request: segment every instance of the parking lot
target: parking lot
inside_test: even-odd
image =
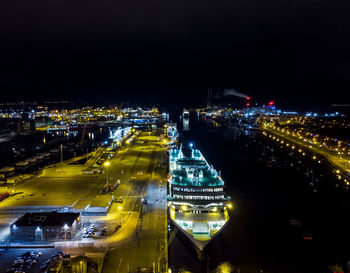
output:
[[[64,174],[55,173],[55,168],[49,172],[45,173],[41,176],[33,179],[24,184],[20,185],[15,188],[16,194],[2,201],[0,205],[1,209],[5,208],[22,207],[51,206],[70,206],[81,200],[89,200],[93,199],[103,186],[105,182],[95,175],[81,175],[81,166],[78,166],[77,169],[67,168],[65,169],[66,173]],[[87,205],[84,202],[83,207]]]
[[[32,265],[28,271],[26,272],[31,273],[41,273],[40,266],[53,255],[57,253],[60,250],[53,248],[10,248],[8,249],[4,249],[4,253],[0,256],[0,273],[4,273],[7,272],[7,269],[11,268],[16,258],[27,252],[40,252],[43,254],[37,259],[37,263]]]

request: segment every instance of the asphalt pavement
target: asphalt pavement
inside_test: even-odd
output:
[[[156,136],[145,132],[136,138],[134,143],[127,149],[117,154],[116,158],[111,160],[110,174],[117,177],[124,183],[131,185],[131,187],[123,207],[123,211],[133,212],[135,229],[130,237],[120,240],[118,244],[114,244],[110,249],[104,263],[103,273],[135,272],[138,267],[143,268],[151,268],[158,272],[165,272],[167,267],[167,236],[166,193],[166,184],[163,170],[155,167],[164,162],[165,158],[165,149],[164,144]],[[142,204],[141,199],[147,200],[147,204]]]
[[[82,217],[82,221],[99,221],[107,226],[107,235],[102,238],[88,238],[70,241],[62,241],[55,243],[55,248],[67,250],[79,248],[80,243],[92,244],[96,247],[108,247],[110,250],[104,263],[103,273],[114,272],[134,272],[139,267],[151,267],[160,272],[165,272],[167,268],[167,226],[166,203],[166,172],[163,168],[166,156],[164,142],[152,132],[141,132],[134,141],[121,147],[110,160],[109,169],[100,174],[94,175],[86,175],[81,172],[85,165],[80,164],[66,164],[46,169],[38,176],[20,185],[15,188],[17,194],[0,203],[0,210],[2,222],[9,218],[13,219],[13,214],[7,214],[11,212],[21,213],[32,209],[68,207],[83,209],[100,191],[106,185],[106,181],[115,181],[120,180],[121,183],[113,193],[116,199],[122,198],[122,202],[113,203],[106,216]],[[147,199],[147,205],[142,203],[142,198]],[[121,228],[113,229],[120,224]]]

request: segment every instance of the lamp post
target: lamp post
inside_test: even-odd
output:
[[[104,165],[106,168],[106,192],[108,195],[109,186],[108,188],[109,184],[108,169],[110,165],[110,163],[111,162],[107,161],[105,163],[104,161]]]
[[[63,228],[64,230],[65,237],[65,241],[66,241],[66,237],[68,228],[68,226],[66,223]]]

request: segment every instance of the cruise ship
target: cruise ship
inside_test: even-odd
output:
[[[185,156],[181,145],[180,149],[171,149],[169,152],[169,174],[168,178],[169,186],[168,204],[169,212],[169,217],[176,227],[182,231],[192,242],[195,246],[197,251],[202,252],[211,239],[221,231],[229,219],[229,210],[233,208],[229,197],[225,194],[224,187],[224,182],[217,171],[208,163],[199,150],[191,148],[187,156]]]

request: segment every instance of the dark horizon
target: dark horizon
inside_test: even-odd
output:
[[[233,88],[260,101],[274,100],[280,107],[304,111],[324,108],[334,103],[340,104],[349,103],[350,71],[349,5],[343,0],[332,3],[323,0],[316,2],[311,0],[227,1],[213,2],[209,0],[199,1],[165,1],[154,0],[146,3],[142,1],[117,1],[106,0],[85,2],[75,1],[17,1],[2,1],[0,8],[0,82],[1,101],[39,99],[69,99],[91,103],[111,104],[129,101],[159,105],[180,104],[184,106],[200,107],[206,105],[206,91],[208,87]]]
[[[201,108],[206,107],[208,88],[188,87],[180,88],[163,88],[159,87],[153,88],[142,87],[138,88],[132,87],[119,87],[117,88],[100,84],[100,87],[95,86],[85,87],[57,85],[50,87],[51,84],[45,86],[41,84],[37,86],[29,85],[24,85],[20,87],[8,85],[2,88],[2,92],[7,95],[0,97],[0,103],[13,102],[20,102],[69,101],[78,106],[90,105],[93,106],[107,106],[111,105],[132,106],[157,106],[171,109],[184,107],[193,108]],[[238,89],[232,88],[243,94],[250,96],[252,101],[252,107],[256,102],[260,106],[274,100],[276,107],[284,110],[307,111],[318,111],[323,112],[335,109],[332,104],[347,104],[347,94],[336,94],[332,92],[331,96],[327,94],[320,94],[315,97],[313,93],[303,94],[296,92],[293,96],[283,93],[282,94],[271,92],[266,94],[253,91],[249,92]],[[246,99],[234,96],[222,96],[222,93],[225,88],[212,88],[213,92],[213,105],[226,106],[230,103],[234,107],[244,107]],[[344,109],[344,113],[349,112],[349,107],[336,107],[338,112],[339,109]]]

